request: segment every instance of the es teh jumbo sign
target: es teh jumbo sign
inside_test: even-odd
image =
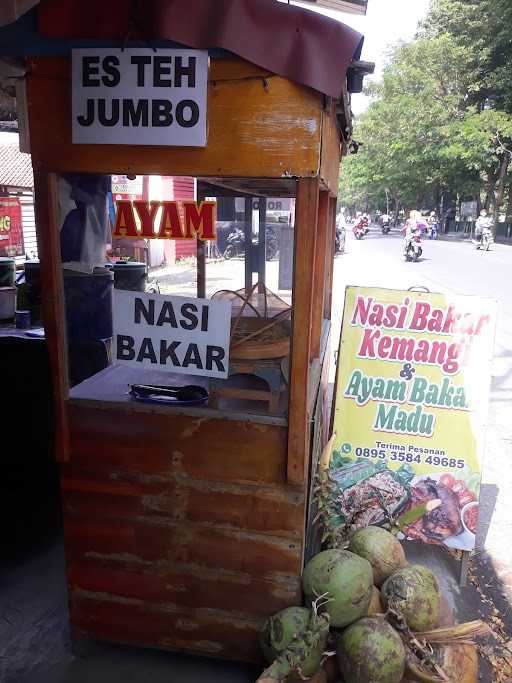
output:
[[[176,146],[194,146],[201,147],[206,145],[206,121],[208,56],[207,51],[180,49],[160,49],[156,52],[148,48],[125,49],[110,48],[104,49],[89,48],[72,50],[72,135],[74,144],[110,144]]]

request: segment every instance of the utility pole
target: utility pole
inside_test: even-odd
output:
[[[386,198],[386,214],[389,215],[389,192],[387,188],[385,188]]]

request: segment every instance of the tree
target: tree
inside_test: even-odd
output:
[[[354,134],[361,145],[360,154],[345,163],[340,187],[342,196],[355,202],[364,197],[368,203],[380,203],[388,190],[395,204],[418,208],[429,205],[441,204],[444,194],[485,199],[497,216],[506,193],[512,198],[509,171],[512,152],[512,43],[508,27],[512,21],[512,2],[508,0],[433,0],[431,10],[414,41],[396,46],[391,53],[381,81],[370,85],[367,92],[373,98],[369,108],[356,124]]]

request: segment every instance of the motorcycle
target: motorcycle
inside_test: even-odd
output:
[[[353,232],[356,239],[361,240],[369,231],[368,221],[365,219],[361,219],[353,226]]]
[[[240,229],[236,228],[231,231],[227,237],[227,245],[223,255],[225,259],[230,259],[237,256],[243,255],[245,252],[245,237],[244,232]]]
[[[240,228],[234,228],[227,237],[227,245],[223,255],[225,259],[230,259],[239,256],[245,255],[245,234]],[[267,260],[272,260],[276,258],[279,251],[278,240],[274,230],[268,226],[265,230],[265,255]],[[253,239],[252,242],[254,248],[257,248],[257,241]]]
[[[477,240],[474,242],[477,250],[481,248],[485,251],[489,251],[490,248],[494,241],[492,230],[489,228],[483,228],[480,240]]]
[[[335,237],[335,254],[343,253],[345,248],[345,230],[337,227]]]
[[[421,239],[421,235],[420,231],[415,231],[408,239],[405,248],[405,257],[406,261],[418,261],[422,254]]]
[[[390,232],[391,228],[390,222],[383,222],[382,225],[382,234],[387,234]]]

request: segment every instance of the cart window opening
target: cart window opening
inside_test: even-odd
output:
[[[287,411],[293,265],[294,200],[247,196],[227,196],[225,188],[190,177],[70,174],[58,178],[59,224],[64,285],[70,394],[72,400],[143,404],[148,401],[189,410],[211,410],[286,417]]]

